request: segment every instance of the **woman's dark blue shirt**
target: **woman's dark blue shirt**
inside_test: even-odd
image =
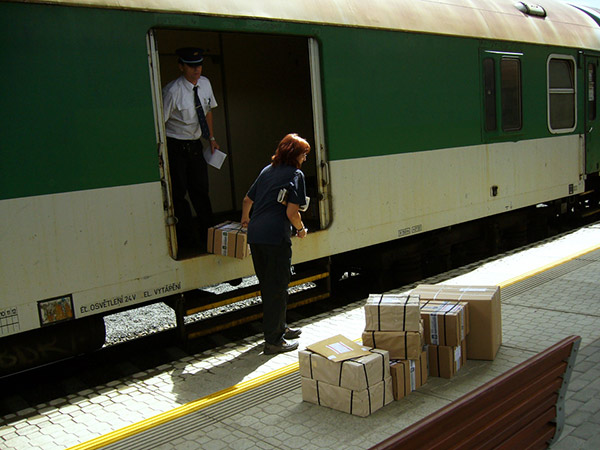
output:
[[[280,190],[285,187],[288,191],[288,202],[303,206],[306,202],[305,180],[303,172],[295,167],[287,165],[269,165],[263,169],[248,191],[247,195],[253,202],[251,218],[248,227],[248,243],[253,244],[280,244],[284,241],[291,242],[291,224],[286,214],[287,207],[276,201]]]

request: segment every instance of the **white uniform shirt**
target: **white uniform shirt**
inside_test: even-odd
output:
[[[194,85],[187,80],[182,75],[180,77],[172,81],[163,88],[163,110],[166,132],[168,137],[184,140],[195,140],[201,138],[201,131],[195,107],[193,89]],[[217,106],[210,81],[206,77],[201,76],[197,84],[199,86],[198,93],[205,115]]]

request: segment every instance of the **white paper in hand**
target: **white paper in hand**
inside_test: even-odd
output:
[[[203,150],[203,155],[207,163],[208,164],[218,169],[220,169],[227,155],[223,152],[216,148],[214,153],[211,153],[211,148],[206,146]]]

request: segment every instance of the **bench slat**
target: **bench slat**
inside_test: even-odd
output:
[[[546,397],[545,401],[539,404],[533,409],[529,409],[526,414],[522,414],[518,422],[510,422],[510,418],[516,412],[512,410],[505,413],[499,420],[492,423],[489,426],[480,428],[471,436],[467,436],[459,443],[464,448],[468,447],[493,448],[508,439],[523,428],[524,424],[530,423],[550,410],[555,417],[555,407],[557,396],[555,393],[553,396]]]

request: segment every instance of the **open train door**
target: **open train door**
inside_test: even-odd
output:
[[[157,148],[162,189],[165,214],[165,220],[168,246],[171,257],[177,260],[178,254],[178,248],[176,232],[176,222],[172,197],[170,191],[171,187],[167,153],[165,124],[162,119],[162,114],[155,113],[155,124]],[[147,42],[149,59],[150,77],[152,85],[157,87],[161,86],[161,82],[159,58],[154,31],[150,30],[147,35]],[[155,112],[162,111],[162,98],[160,89],[152,89],[152,99]]]
[[[319,198],[314,200],[318,201],[318,208],[320,220],[320,228],[323,229],[329,226],[331,219],[330,189],[329,182],[329,169],[326,157],[327,153],[325,149],[324,130],[324,122],[321,91],[321,79],[320,60],[318,42],[311,38],[308,40],[309,48],[310,69],[313,113],[316,167],[318,184],[317,194]]]
[[[215,135],[222,151],[228,155],[221,169],[209,168],[209,184],[214,224],[228,220],[240,221],[242,199],[260,171],[269,162],[278,142],[288,133],[295,132],[309,141],[313,150],[302,167],[306,177],[306,188],[311,201],[302,219],[312,233],[329,227],[331,218],[329,171],[325,141],[319,45],[315,38],[304,36],[190,29],[155,28],[149,31],[147,38],[150,73],[155,114],[155,126],[163,194],[167,235],[171,255],[175,260],[203,255],[203,250],[177,241],[176,218],[177,214],[172,201],[167,142],[162,110],[162,88],[165,83],[181,75],[178,68],[176,51],[178,47],[201,46],[204,50],[203,75],[210,80],[217,102],[213,115]]]
[[[586,162],[585,173],[588,174],[600,171],[600,119],[598,115],[597,86],[597,77],[599,61],[600,57],[596,55],[585,55],[585,84],[586,88],[585,95],[585,148]]]

